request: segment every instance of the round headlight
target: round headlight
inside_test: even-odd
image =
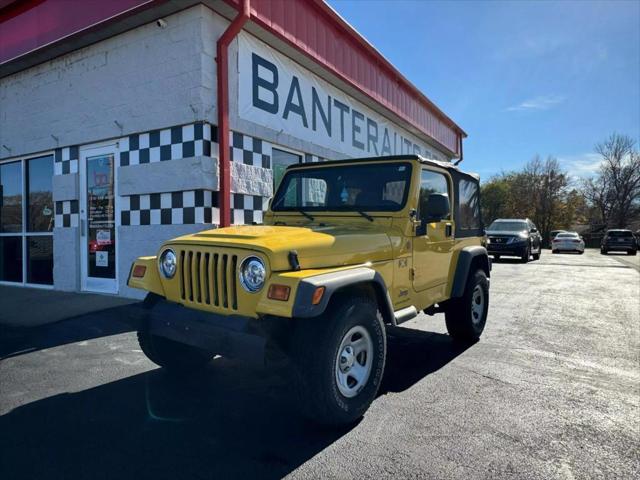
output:
[[[252,293],[259,291],[264,285],[266,278],[266,269],[264,263],[260,258],[253,256],[245,258],[242,263],[239,272],[239,276],[240,282],[244,289]]]
[[[160,270],[164,277],[170,279],[175,275],[177,263],[175,252],[170,249],[166,249],[161,255],[159,260],[159,264]]]

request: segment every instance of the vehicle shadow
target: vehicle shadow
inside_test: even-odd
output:
[[[252,369],[218,358],[204,371],[178,379],[156,369],[75,393],[64,393],[23,405],[0,417],[0,471],[10,479],[57,478],[97,479],[190,478],[282,478],[335,442],[354,427],[338,430],[321,428],[301,417],[293,406],[290,386],[284,377],[266,369]],[[446,335],[411,330],[400,333],[394,332],[389,342],[389,356],[381,394],[402,391],[448,363],[463,351],[452,343]]]
[[[379,395],[391,392],[401,392],[408,389],[428,375],[443,367],[472,346],[472,344],[460,344],[452,341],[449,335],[403,327],[388,327],[387,362]]]
[[[98,311],[50,324],[32,327],[11,327],[0,325],[0,360],[44,349],[96,338],[114,335],[135,330],[136,326],[131,305],[125,305]]]

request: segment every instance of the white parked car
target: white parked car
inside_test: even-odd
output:
[[[580,254],[584,254],[585,243],[578,233],[574,232],[561,232],[556,235],[552,242],[552,253],[557,253],[565,251],[570,251],[577,252]]]

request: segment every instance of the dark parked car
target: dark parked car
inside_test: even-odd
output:
[[[630,230],[618,229],[611,229],[606,232],[601,244],[601,254],[606,254],[612,251],[621,251],[625,252],[629,255],[636,255],[638,248],[636,239]]]
[[[527,263],[532,254],[534,260],[540,259],[542,244],[542,238],[535,225],[530,219],[497,219],[491,224],[487,230],[487,247],[488,253],[498,259],[502,256],[513,256],[520,257],[523,263]]]

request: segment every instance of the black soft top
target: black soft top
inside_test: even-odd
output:
[[[437,160],[428,159],[416,154],[410,155],[380,156],[335,160],[328,160],[320,162],[311,162],[289,165],[286,170],[305,168],[311,168],[320,166],[333,165],[347,163],[368,163],[376,161],[391,161],[396,160],[403,161],[417,161],[424,164],[440,167],[456,173],[470,178],[477,182],[480,180],[479,175],[474,173],[464,172],[451,162],[445,162]]]

